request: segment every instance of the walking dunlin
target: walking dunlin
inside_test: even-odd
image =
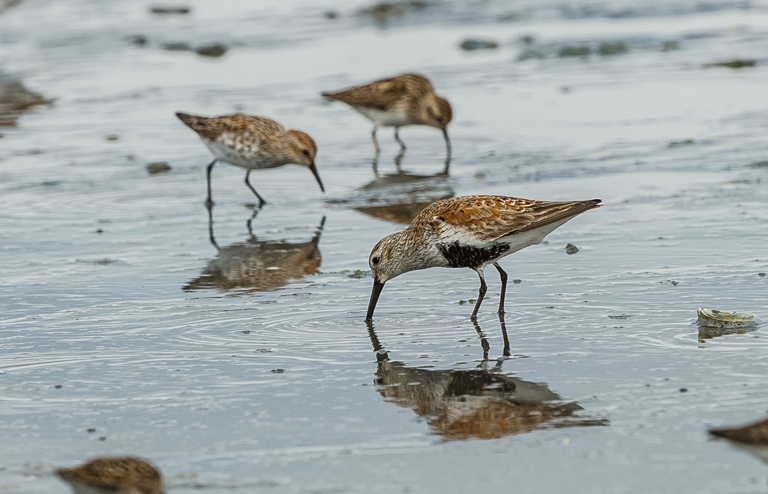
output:
[[[266,202],[251,185],[249,181],[250,172],[255,169],[275,168],[288,164],[298,164],[308,167],[313,174],[324,193],[324,188],[314,163],[317,147],[313,139],[305,133],[297,130],[286,130],[278,123],[268,118],[241,114],[234,114],[211,118],[207,118],[180,113],[176,113],[177,117],[198,134],[214,156],[214,160],[206,168],[207,175],[208,205],[212,206],[211,185],[211,171],[216,162],[220,160],[239,167],[247,169],[245,183],[259,200],[259,207],[263,206]]]
[[[322,96],[334,100],[342,101],[374,122],[372,137],[378,156],[380,147],[376,137],[376,132],[380,126],[395,127],[394,137],[403,150],[407,147],[399,136],[399,128],[408,125],[426,125],[440,129],[444,135],[449,158],[451,153],[450,141],[446,129],[452,118],[452,110],[447,100],[436,95],[430,81],[423,76],[416,74],[405,74],[391,78],[380,80],[338,92],[323,92]]]
[[[162,477],[159,471],[147,461],[141,459],[128,457],[101,457],[92,460],[78,467],[70,469],[57,469],[56,474],[70,484],[76,494],[166,494],[162,485]]]
[[[599,199],[583,201],[557,202],[538,201],[509,197],[483,195],[451,198],[433,203],[417,215],[406,230],[389,235],[377,243],[369,257],[369,264],[373,272],[374,283],[366,318],[367,322],[372,319],[377,301],[385,283],[389,280],[406,272],[434,267],[469,268],[477,272],[481,283],[478,297],[471,318],[475,320],[487,288],[484,278],[484,268],[491,263],[499,271],[502,283],[499,312],[503,315],[507,275],[498,263],[500,259],[526,247],[540,243],[544,237],[566,222],[582,212],[598,207]]]

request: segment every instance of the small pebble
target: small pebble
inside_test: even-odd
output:
[[[734,59],[734,60],[709,63],[703,65],[702,68],[721,67],[725,67],[734,69],[738,69],[748,67],[753,67],[757,65],[757,61],[753,59]]]
[[[173,14],[180,15],[189,14],[191,10],[189,7],[183,6],[154,6],[150,8],[150,12],[154,14],[159,14],[166,15]]]
[[[687,388],[681,388],[678,390],[682,393],[686,393],[688,391]]]
[[[272,373],[281,374],[285,372],[285,370],[283,369],[278,369],[280,368],[271,370]]]
[[[137,46],[144,46],[148,43],[148,39],[146,36],[142,35],[134,35],[129,38],[132,44],[136,45]]]
[[[339,13],[335,11],[331,10],[329,10],[324,12],[323,16],[327,19],[332,19],[330,20],[336,19],[339,17]]]
[[[662,42],[661,51],[666,52],[677,50],[679,49],[679,42],[676,40],[666,40]]]
[[[155,162],[153,163],[149,163],[146,167],[149,174],[152,175],[169,172],[171,170],[171,166],[166,162]]]
[[[766,277],[766,273],[764,272],[762,272],[757,274],[759,275],[757,276],[762,277]]]
[[[99,438],[100,441],[104,441],[108,438],[106,436],[102,436],[100,437]]]
[[[519,284],[523,281],[520,279],[516,279],[512,280],[513,284]]]
[[[219,57],[223,55],[227,52],[228,48],[222,44],[216,43],[209,44],[200,46],[195,50],[198,55],[206,57],[215,58]]]
[[[468,51],[494,49],[498,48],[498,43],[493,40],[467,39],[460,44],[460,48],[466,51]]]
[[[579,250],[575,245],[569,243],[565,248],[565,250],[566,254],[571,255],[575,254],[580,251]]]
[[[87,429],[88,434],[89,433],[93,433],[96,432],[96,429],[94,428],[91,428]]]
[[[119,136],[115,134],[111,134],[104,137],[108,141],[117,141],[119,138]]]
[[[61,385],[55,385],[54,388],[57,389],[62,389],[63,386]]]
[[[103,229],[99,228],[95,231],[95,233],[100,234],[104,233],[103,232]]]

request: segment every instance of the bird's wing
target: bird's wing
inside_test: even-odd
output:
[[[601,200],[558,202],[538,201],[511,197],[495,196],[469,196],[444,200],[433,204],[418,215],[411,226],[416,226],[420,223],[431,228],[434,233],[444,242],[458,241],[467,244],[482,244],[520,233],[540,228],[571,217],[598,206]]]
[[[354,107],[369,108],[382,111],[389,110],[406,96],[414,96],[414,93],[428,92],[432,90],[431,84],[425,77],[415,74],[405,74],[396,77],[380,80],[339,92],[326,92],[321,94],[327,98],[340,101]]]

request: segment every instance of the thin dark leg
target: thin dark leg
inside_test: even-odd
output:
[[[375,147],[377,158],[380,152],[380,148],[379,143],[376,136],[376,133],[378,129],[378,125],[374,125],[372,132],[372,139],[375,146]]]
[[[493,264],[499,272],[501,280],[501,294],[498,312],[499,316],[503,316],[505,312],[504,309],[506,290],[508,277],[507,273],[503,270],[497,262],[494,262]]]
[[[217,250],[218,251],[220,251],[220,248],[217,243],[214,236],[213,223],[212,210],[211,206],[207,208],[208,213],[209,227],[209,239],[212,244]]]
[[[510,357],[511,354],[509,341],[507,331],[505,320],[503,311],[499,315],[499,317],[502,333],[504,345],[503,352],[503,357]]]
[[[252,170],[248,169],[245,179],[245,183],[249,188],[256,196],[259,200],[259,204],[258,208],[259,208],[263,207],[266,203],[266,202],[258,193],[252,186],[249,181],[249,176]]]
[[[480,306],[487,291],[487,287],[482,270],[477,270],[479,275],[481,284],[480,286],[478,298],[471,316],[471,321],[476,321],[478,311]]]
[[[394,137],[397,142],[400,146],[403,151],[407,149],[406,145],[405,144],[401,139],[399,136],[399,127],[395,127],[394,133]]]
[[[212,170],[218,159],[214,159],[213,161],[208,164],[206,168],[207,184],[207,194],[206,206],[210,209],[213,205],[211,189],[211,176]]]
[[[488,359],[488,357],[490,346],[485,335],[477,322],[475,318],[472,321],[476,331],[479,336],[481,341],[481,345],[483,349],[483,362],[486,362]]]
[[[257,216],[261,208],[259,206],[258,208],[254,208],[254,211],[252,215],[247,221],[247,228],[250,236],[255,240],[255,235],[253,234],[252,227],[252,222]]]

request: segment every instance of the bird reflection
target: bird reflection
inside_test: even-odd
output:
[[[242,289],[246,293],[256,291],[267,291],[287,285],[289,281],[317,272],[322,260],[318,245],[325,222],[325,216],[321,221],[316,233],[312,239],[304,243],[292,243],[281,240],[258,240],[251,230],[251,222],[258,210],[248,222],[250,238],[244,242],[237,242],[225,247],[220,247],[215,240],[211,210],[209,208],[209,236],[211,242],[218,252],[217,257],[211,260],[201,274],[182,288],[186,291],[214,288],[223,291]]]
[[[0,127],[13,127],[22,113],[40,105],[51,104],[51,100],[46,99],[42,95],[28,90],[20,81],[0,75]],[[3,7],[3,2],[0,0],[0,11]]]
[[[743,426],[737,427],[718,429],[712,429],[708,432],[713,436],[728,440],[732,445],[751,454],[768,465],[768,418],[761,421]]]
[[[586,417],[579,414],[584,408],[573,402],[564,402],[560,396],[549,389],[546,384],[534,383],[501,374],[501,368],[505,359],[499,359],[489,369],[488,344],[481,329],[476,326],[482,342],[484,358],[478,368],[467,370],[437,370],[409,367],[402,362],[391,361],[379,341],[372,324],[368,323],[368,330],[377,358],[376,382],[379,392],[386,401],[402,407],[411,408],[416,414],[427,418],[430,432],[447,440],[460,440],[472,438],[493,439],[544,429],[609,425],[608,420]],[[505,327],[503,327],[505,338],[505,357],[509,351]]]
[[[370,216],[403,224],[409,224],[418,213],[431,203],[443,199],[454,197],[455,193],[448,181],[448,161],[445,168],[442,172],[432,175],[419,175],[403,171],[400,165],[403,151],[395,159],[397,173],[389,174],[379,174],[374,160],[374,180],[363,186],[359,189],[355,200],[356,204],[366,204],[355,207],[357,211]]]

